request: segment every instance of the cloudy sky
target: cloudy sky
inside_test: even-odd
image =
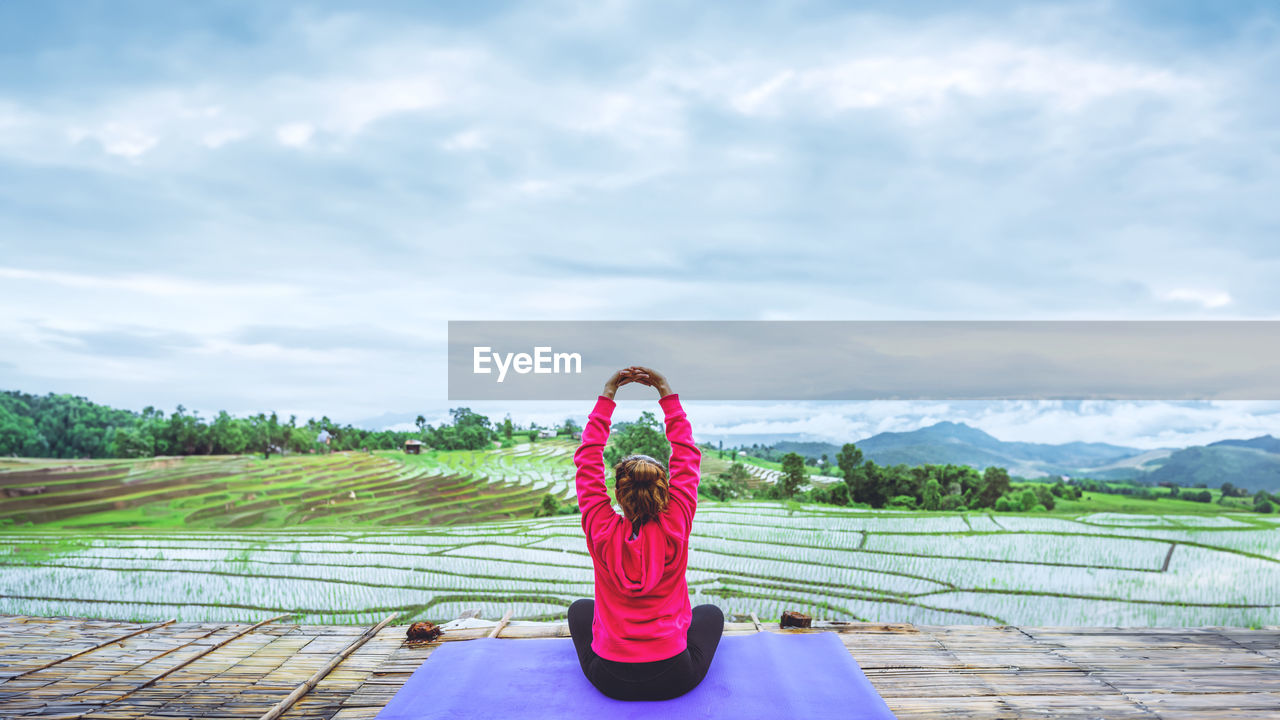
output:
[[[445,413],[445,322],[466,319],[1280,319],[1280,92],[1280,14],[1270,2],[896,3],[634,3],[594,0],[578,3],[29,2],[0,4],[0,388],[79,394],[113,406],[320,414],[351,422]],[[1147,447],[1280,431],[1280,405],[1260,403],[905,403],[699,406],[689,397],[691,412],[711,432],[798,432],[838,438],[950,419],[968,421],[1007,440],[1108,440]],[[509,409],[517,419],[586,414],[576,406],[523,404]]]

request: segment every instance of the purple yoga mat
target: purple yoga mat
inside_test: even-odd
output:
[[[433,652],[377,716],[377,720],[493,719],[512,720],[559,720],[581,718],[616,720],[701,719],[746,720],[752,718],[824,720],[828,719],[851,720],[894,717],[835,633],[781,634],[762,632],[750,635],[722,637],[707,675],[699,686],[678,698],[662,701],[619,701],[601,694],[583,675],[571,639],[481,639],[444,643]]]

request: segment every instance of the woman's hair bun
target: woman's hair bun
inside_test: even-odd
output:
[[[634,454],[625,457],[615,465],[616,494],[619,503],[637,528],[646,521],[653,519],[667,510],[670,497],[668,472],[665,466],[648,455]]]

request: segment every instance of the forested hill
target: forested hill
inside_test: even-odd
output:
[[[1224,446],[1249,448],[1266,452],[1280,454],[1280,439],[1272,436],[1269,434],[1245,440],[1231,439],[1211,443],[1206,447]]]
[[[411,432],[375,431],[334,423],[327,417],[300,422],[296,417],[280,418],[273,411],[239,419],[223,411],[206,420],[180,406],[169,414],[149,406],[140,412],[110,408],[70,394],[33,395],[14,391],[0,391],[0,456],[71,458],[121,458],[158,456],[257,453],[281,451],[305,452],[318,447],[317,437],[326,432],[330,438],[328,447],[336,450],[369,449],[390,449],[402,446],[406,439],[419,439],[439,449],[475,449],[487,446],[505,431],[508,437],[515,428],[494,426],[488,418],[461,407],[452,411],[452,422],[433,427],[419,417],[419,429]]]
[[[1216,487],[1225,482],[1230,482],[1236,486],[1280,492],[1280,453],[1262,450],[1252,445],[1242,445],[1215,443],[1209,446],[1189,447],[1174,453],[1158,467],[1146,475],[1145,479],[1153,483],[1164,483],[1186,487],[1192,487],[1202,484]]]
[[[0,455],[67,458],[88,457],[111,457],[114,451],[112,444],[116,430],[136,427],[140,419],[140,414],[93,403],[84,398],[65,394],[33,395],[12,391],[0,392]]]

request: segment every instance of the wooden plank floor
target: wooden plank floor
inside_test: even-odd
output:
[[[922,626],[849,623],[800,632],[836,632],[898,718],[1280,718],[1280,628],[1026,628],[1003,626]],[[33,672],[25,672],[146,626],[116,621],[0,615],[0,718],[84,718],[98,720],[173,720],[177,718],[258,718],[368,628],[275,623],[264,625],[210,652],[209,648],[252,627],[247,624],[174,622]],[[489,627],[448,631],[442,640],[425,644],[404,643],[405,626],[388,626],[357,650],[281,717],[288,719],[360,720],[373,718],[439,643],[487,636]],[[506,626],[500,637],[569,637],[565,624]],[[753,623],[728,623],[727,635],[755,633]]]

